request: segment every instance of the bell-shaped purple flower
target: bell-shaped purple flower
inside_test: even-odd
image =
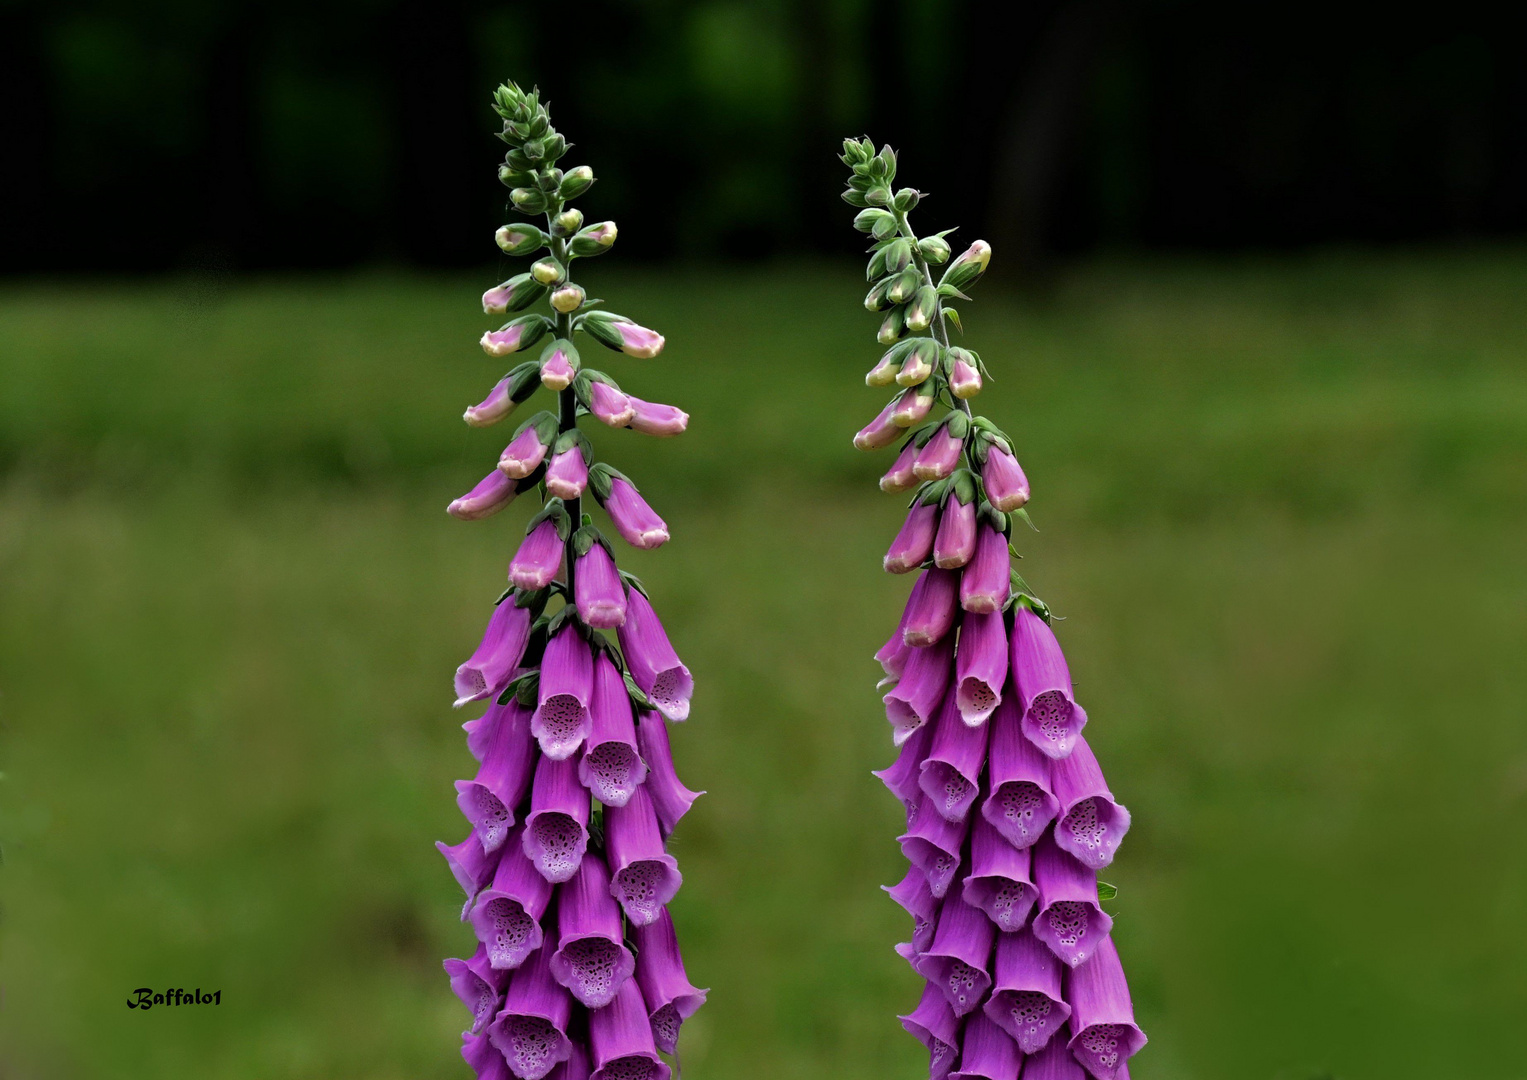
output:
[[[512,385],[515,381],[512,376],[506,376],[497,383],[482,402],[465,410],[463,418],[468,425],[476,427],[487,427],[510,415],[516,406],[512,392]]]
[[[636,410],[630,398],[613,385],[599,380],[592,380],[589,387],[590,405],[590,412],[603,423],[614,428],[623,428],[630,425],[636,414]]]
[[[1015,606],[1013,628],[1010,641],[1011,664],[1024,734],[1049,757],[1059,759],[1069,755],[1087,720],[1085,711],[1076,703],[1069,671],[1060,647],[1048,624],[1026,606]]]
[[[1099,906],[1095,874],[1056,846],[1047,833],[1033,848],[1033,877],[1040,894],[1039,909],[1033,924],[1033,933],[1064,962],[1073,969],[1086,961],[1110,932],[1113,920]]]
[[[658,711],[671,720],[682,721],[688,717],[694,682],[688,669],[679,659],[650,603],[640,589],[628,590],[626,622],[619,629],[619,642],[632,678]]]
[[[669,532],[665,522],[652,509],[632,484],[622,477],[616,476],[611,479],[610,495],[604,502],[604,507],[622,538],[633,547],[645,550],[655,549],[670,539]]]
[[[943,699],[950,680],[954,646],[953,635],[946,634],[941,642],[933,645],[911,649],[904,672],[894,688],[883,697],[887,718],[893,728],[893,742],[899,746],[930,720]]]
[[[896,493],[906,491],[916,487],[919,481],[914,471],[914,466],[920,450],[914,441],[908,441],[889,470],[880,479],[879,486],[882,491],[889,493]]]
[[[951,1074],[952,1080],[1012,1080],[1017,1077],[1023,1060],[1018,1048],[1004,1030],[983,1014],[977,1013],[966,1022],[963,1035],[959,1070]]]
[[[942,992],[956,1015],[962,1017],[979,1008],[991,984],[990,969],[992,948],[996,931],[984,912],[966,903],[961,896],[952,893],[944,900],[938,919],[933,944],[913,964],[914,969]]]
[[[1093,870],[1100,870],[1110,863],[1130,824],[1130,816],[1126,808],[1116,802],[1108,788],[1096,758],[1084,738],[1078,738],[1070,755],[1053,763],[1051,776],[1060,811],[1054,835],[1057,845]]]
[[[647,776],[648,768],[642,759],[637,744],[631,701],[623,677],[607,654],[602,651],[595,663],[591,708],[591,728],[579,766],[579,779],[602,804],[622,807]]]
[[[491,1041],[507,1061],[513,1074],[521,1080],[543,1080],[558,1063],[567,1059],[572,1049],[567,1030],[572,1011],[572,1000],[566,989],[553,978],[550,970],[551,948],[543,943],[511,977],[504,1006],[488,1030]]]
[[[932,741],[934,725],[920,725],[901,745],[894,763],[883,770],[876,770],[872,774],[882,781],[895,797],[903,803],[907,811],[909,829],[916,812],[924,797],[920,783],[923,763],[926,758]]]
[[[635,972],[635,958],[625,945],[621,911],[611,895],[608,871],[600,858],[584,858],[573,878],[558,890],[558,945],[550,963],[551,974],[588,1009],[601,1009],[613,1000],[619,987]]]
[[[443,964],[452,989],[467,1007],[473,1019],[469,1032],[476,1035],[488,1024],[499,1010],[508,979],[507,973],[493,969],[489,964],[486,949],[480,946],[469,960],[447,959]]]
[[[555,579],[562,567],[565,547],[554,520],[547,518],[535,525],[527,534],[509,564],[508,577],[512,584],[529,591],[535,591],[546,587]]]
[[[903,574],[917,569],[932,555],[934,539],[937,528],[939,510],[936,503],[923,503],[913,507],[883,560],[883,567],[888,573]]]
[[[531,423],[521,430],[505,448],[499,459],[498,469],[510,477],[518,479],[529,476],[544,460],[549,450],[549,443],[545,438],[540,425]]]
[[[1060,962],[1042,942],[1029,931],[999,935],[996,952],[995,979],[991,996],[984,1007],[985,1014],[1008,1033],[1024,1054],[1034,1054],[1044,1047],[1063,1027],[1071,1011],[1062,994],[1062,968]]]
[[[973,727],[962,720],[953,695],[949,695],[939,712],[927,758],[921,763],[919,785],[930,806],[949,821],[964,822],[979,795],[979,777],[986,758],[987,730],[984,725]]]
[[[903,433],[902,426],[895,422],[893,415],[900,400],[899,397],[890,403],[867,425],[856,434],[853,441],[856,448],[867,451],[883,448],[895,442]]]
[[[1037,842],[1058,814],[1059,803],[1050,790],[1052,762],[1023,734],[1017,705],[1010,693],[1000,704],[989,724],[991,731],[989,755],[988,796],[982,807],[982,814],[1011,845],[1027,848]]]
[[[532,619],[530,609],[517,606],[511,596],[499,603],[491,615],[481,642],[470,658],[458,667],[453,681],[457,697],[455,706],[460,707],[470,702],[498,695],[512,680],[529,638]]]
[[[554,454],[549,463],[544,477],[549,495],[566,500],[579,498],[587,487],[588,479],[588,467],[581,446],[574,444]]]
[[[664,835],[669,835],[697,798],[704,793],[690,790],[678,778],[673,761],[665,720],[659,713],[643,711],[638,714],[637,741],[641,756],[648,769],[647,777],[642,787],[651,800]]]
[[[1124,1063],[1145,1045],[1147,1038],[1135,1022],[1131,1000],[1120,960],[1112,939],[1100,943],[1087,961],[1073,970],[1067,989],[1067,999],[1072,1009],[1070,1051],[1097,1080],[1114,1080],[1125,1075]]]
[[[628,426],[634,431],[657,437],[671,437],[686,431],[689,418],[687,413],[672,405],[648,402],[627,394],[634,412]]]
[[[709,990],[698,989],[690,983],[682,961],[671,915],[664,909],[653,922],[633,927],[632,931],[638,953],[635,977],[647,1010],[653,1038],[657,1048],[668,1054],[675,1054],[681,1025],[704,1004]]]
[[[988,501],[999,511],[1006,513],[1020,509],[1028,500],[1030,493],[1028,482],[1014,455],[994,443],[989,447],[982,475],[983,485]]]
[[[1004,619],[1000,611],[987,614],[966,614],[962,621],[956,660],[955,699],[960,717],[967,725],[983,725],[1001,701],[1008,668],[1008,645]]]
[[[961,1024],[940,988],[930,983],[925,986],[919,1004],[913,1012],[898,1018],[905,1030],[924,1044],[930,1055],[930,1080],[942,1080],[949,1075],[959,1057]]]
[[[456,782],[458,808],[473,826],[487,851],[494,851],[502,845],[515,821],[515,811],[529,788],[534,766],[534,742],[529,729],[530,714],[512,698],[507,704],[491,706],[490,711],[502,714],[492,726],[493,738],[486,748],[481,767],[473,780]]]
[[[555,760],[568,759],[583,742],[589,731],[588,705],[592,691],[592,660],[589,646],[569,619],[548,642],[543,658],[538,689],[538,706],[531,720],[531,732],[538,739],[543,753]]]
[[[1022,1080],[1088,1080],[1088,1074],[1066,1046],[1067,1032],[1062,1030],[1061,1037],[1051,1039],[1043,1048],[1026,1060]]]
[[[960,856],[967,830],[967,822],[950,822],[937,812],[925,797],[914,814],[907,833],[898,838],[901,849],[910,862],[922,871],[934,896],[942,900],[950,890],[960,866]]]
[[[489,1033],[485,1030],[475,1034],[470,1031],[463,1032],[462,1056],[474,1073],[478,1080],[510,1080],[513,1076],[503,1055],[492,1042]]]
[[[581,620],[588,626],[603,629],[613,629],[623,624],[627,616],[626,591],[618,575],[614,561],[604,544],[595,541],[590,543],[586,552],[577,558],[573,577],[577,611]]]
[[[508,355],[517,351],[534,336],[534,324],[517,321],[497,331],[485,332],[480,340],[481,348],[488,354],[494,356]],[[488,303],[488,298],[498,292],[497,288],[484,295],[485,311]]]
[[[554,888],[531,862],[524,850],[524,826],[512,829],[490,884],[478,894],[467,916],[484,947],[489,963],[496,971],[518,968],[532,951],[540,947],[543,938],[541,924]]]
[[[953,626],[958,612],[957,597],[959,575],[948,570],[934,567],[922,572],[909,597],[903,621],[904,642],[915,648],[921,648],[935,644],[945,637]]]
[[[610,1004],[589,1014],[589,1032],[594,1070],[590,1080],[669,1080],[670,1068],[657,1054],[646,1004],[636,982],[629,979],[623,982]]]
[[[1010,845],[986,819],[977,816],[972,825],[970,873],[964,880],[962,894],[966,902],[983,911],[1003,934],[1013,934],[1025,930],[1030,912],[1038,899],[1038,891],[1031,879],[1029,848],[1017,849]]]
[[[913,468],[915,478],[925,481],[938,480],[950,476],[958,465],[963,447],[963,440],[954,434],[946,423],[935,432],[917,455]]]
[[[607,807],[604,820],[607,855],[612,878],[611,891],[633,924],[643,925],[656,921],[663,908],[676,894],[682,882],[676,860],[665,852],[659,821],[645,784],[636,789],[625,805]]]
[[[518,482],[496,469],[467,493],[451,502],[447,508],[447,513],[460,520],[478,520],[488,517],[510,504],[518,494]]]
[[[952,492],[944,502],[933,550],[935,565],[946,570],[950,570],[965,566],[974,556],[977,545],[976,520],[976,506],[973,500],[963,501]]]
[[[443,842],[437,842],[436,847],[445,859],[455,878],[466,894],[468,908],[479,892],[492,877],[499,860],[500,851],[487,852],[474,829],[462,842],[450,847]]]
[[[911,648],[904,640],[904,630],[906,617],[905,610],[902,616],[891,636],[883,646],[874,655],[874,659],[880,663],[889,682],[885,685],[894,685],[903,673]]]
[[[578,781],[576,764],[570,759],[554,759],[547,754],[538,763],[532,788],[530,812],[527,816],[522,848],[538,872],[550,882],[564,882],[572,878],[583,858],[587,845],[590,808],[588,792]]]
[[[978,524],[975,553],[963,571],[960,584],[960,605],[968,612],[980,614],[998,613],[1005,606],[1011,594],[1011,563],[1008,536],[988,524]]]

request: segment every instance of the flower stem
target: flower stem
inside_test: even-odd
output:
[[[564,501],[571,523],[564,550],[564,561],[567,591],[567,604],[572,605],[574,601],[574,554],[572,539],[582,524],[581,496]],[[559,392],[559,434],[577,428],[577,397],[572,384]],[[552,254],[564,268],[566,275],[564,281],[571,281],[571,261],[568,255],[568,242],[562,238],[554,238],[551,243]],[[555,338],[570,341],[573,334],[571,312],[554,311]],[[561,209],[562,203],[558,201],[548,207],[547,215],[548,229]]]

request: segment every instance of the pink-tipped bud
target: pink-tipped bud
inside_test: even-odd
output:
[[[498,469],[508,476],[518,479],[527,476],[539,466],[547,454],[548,446],[542,441],[536,426],[532,425],[519,434],[505,449],[500,458]]]
[[[636,410],[629,397],[611,385],[597,380],[590,384],[590,411],[596,418],[606,425],[617,428],[628,426],[634,417]]]
[[[493,356],[500,356],[512,354],[521,348],[526,328],[524,324],[517,323],[497,331],[485,332],[480,341],[481,346],[486,353]]]
[[[903,574],[918,569],[928,558],[932,551],[939,516],[937,502],[931,502],[913,507],[883,560],[883,567],[888,573]]]
[[[879,484],[881,490],[888,493],[896,493],[912,489],[918,482],[913,469],[919,450],[914,442],[909,441],[899,454],[894,464],[881,478]]]
[[[509,564],[508,576],[511,583],[521,588],[532,591],[547,587],[554,579],[563,565],[564,543],[557,531],[556,522],[545,519],[528,533]]]
[[[970,399],[981,391],[983,383],[979,370],[963,358],[957,358],[952,366],[949,381],[951,392],[958,399]]]
[[[1026,504],[1030,496],[1029,484],[1016,458],[998,445],[993,444],[988,451],[982,477],[987,497],[993,507],[1002,512],[1012,512]]]
[[[510,284],[506,282],[488,290],[482,296],[483,307],[485,314],[503,314],[507,312],[509,303],[512,297],[512,291]]]
[[[898,359],[889,352],[867,373],[865,379],[866,385],[871,387],[888,386],[895,383],[900,369]]]
[[[933,547],[935,565],[943,569],[954,569],[965,566],[975,554],[977,537],[976,530],[976,508],[974,501],[962,502],[952,494],[944,504],[937,535]]]
[[[900,398],[885,407],[877,417],[857,433],[854,439],[855,448],[868,451],[885,447],[896,441],[902,434],[900,427],[893,421],[892,414]]]
[[[687,413],[672,405],[647,402],[633,396],[627,396],[634,410],[634,414],[629,425],[631,429],[644,434],[660,437],[669,437],[686,431],[689,417]]]
[[[959,462],[963,441],[952,434],[948,425],[939,428],[918,454],[912,470],[918,480],[926,481],[942,479],[952,474]]]
[[[934,400],[931,386],[926,383],[922,386],[909,388],[896,401],[891,417],[896,425],[903,428],[910,427],[923,421],[930,411]]]
[[[668,541],[670,537],[667,525],[646,502],[634,486],[621,477],[616,476],[611,479],[610,495],[604,500],[605,508],[620,535],[633,547],[641,549],[653,549]]]
[[[510,391],[511,378],[507,377],[496,384],[485,399],[480,403],[465,410],[463,418],[469,426],[482,427],[491,425],[503,419],[513,411],[516,404],[513,400]]]
[[[588,483],[588,468],[580,446],[573,445],[553,456],[547,468],[545,480],[549,494],[565,500],[575,499],[581,496]]]
[[[571,385],[577,371],[570,360],[567,349],[559,346],[555,348],[541,367],[540,374],[542,385],[553,391],[560,391]]]
[[[513,501],[517,493],[517,482],[496,469],[482,480],[468,493],[452,501],[447,508],[447,513],[461,520],[478,520],[492,515]]]
[[[586,294],[582,287],[573,283],[566,283],[553,290],[550,297],[550,306],[559,313],[569,314],[578,310],[583,304],[586,298]]]
[[[663,335],[634,323],[620,322],[613,326],[621,341],[620,350],[627,355],[639,358],[653,358],[662,351],[665,341]]]

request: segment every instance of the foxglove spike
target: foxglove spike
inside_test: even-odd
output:
[[[588,481],[588,468],[582,449],[576,444],[555,454],[548,465],[545,477],[548,493],[555,497],[568,500],[579,498],[586,489]]]
[[[1005,1031],[982,1014],[978,1013],[967,1019],[963,1033],[959,1070],[951,1074],[951,1080],[1015,1080],[1024,1060],[1018,1048]]]
[[[976,506],[974,501],[964,502],[952,494],[944,503],[933,551],[935,565],[942,569],[953,570],[964,566],[971,561],[976,551],[977,544],[976,521]]]
[[[954,648],[953,635],[946,635],[940,643],[926,647],[911,649],[906,668],[896,685],[883,699],[888,720],[892,726],[894,744],[899,746],[931,719],[944,696],[950,679]]]
[[[634,431],[656,437],[671,437],[683,433],[687,428],[689,417],[687,413],[675,406],[650,402],[628,395],[629,400],[634,411],[628,426]]]
[[[916,570],[931,557],[938,520],[938,508],[936,503],[914,505],[883,560],[883,567],[888,573],[903,574]]]
[[[588,645],[569,619],[548,642],[543,659],[538,689],[538,706],[532,718],[531,730],[547,757],[560,761],[569,758],[583,742],[589,731],[588,705],[592,690],[592,659]]]
[[[916,811],[924,796],[920,784],[922,766],[932,741],[933,725],[924,725],[919,727],[902,743],[897,757],[891,766],[871,773],[886,785],[893,795],[903,803],[907,811],[909,829]]]
[[[910,862],[922,871],[934,896],[940,899],[944,898],[959,869],[961,851],[966,834],[966,823],[956,823],[945,820],[925,796],[915,813],[907,833],[898,838],[901,849]]]
[[[473,826],[487,851],[495,851],[502,845],[515,821],[515,811],[529,788],[534,766],[534,741],[529,732],[529,713],[512,700],[506,705],[492,707],[503,712],[502,720],[493,726],[494,740],[488,745],[483,763],[473,781],[457,781],[458,807]]]
[[[906,1031],[924,1044],[930,1054],[930,1080],[942,1080],[949,1075],[958,1059],[962,1025],[939,988],[930,983],[926,985],[918,1005],[912,1013],[898,1017]]]
[[[641,755],[648,769],[647,778],[642,787],[651,799],[664,835],[670,835],[679,821],[698,797],[705,793],[689,790],[678,778],[673,762],[665,719],[655,712],[643,711],[638,716],[637,740]]]
[[[473,1019],[469,1032],[475,1036],[490,1022],[499,1010],[507,980],[507,974],[492,968],[488,962],[486,949],[481,945],[469,960],[447,959],[443,964],[452,989],[467,1007]]]
[[[447,508],[447,513],[460,520],[480,520],[490,516],[510,504],[518,493],[518,482],[495,468],[466,494],[452,501]]]
[[[527,591],[535,591],[547,587],[562,570],[565,546],[557,531],[556,523],[548,518],[535,525],[521,543],[509,565],[508,578],[512,584]]]
[[[530,610],[516,606],[512,597],[499,603],[491,615],[481,642],[470,658],[457,668],[453,684],[457,695],[454,707],[460,707],[470,702],[498,695],[510,682],[522,657],[529,637],[532,620]]]
[[[1030,850],[1013,848],[986,819],[977,817],[972,825],[970,874],[964,879],[962,895],[967,903],[982,910],[1003,934],[1015,934],[1025,930],[1029,915],[1038,898],[1038,892],[1030,876]]]
[[[984,912],[966,903],[961,896],[951,893],[941,907],[933,942],[928,951],[919,956],[913,966],[918,973],[941,990],[956,1015],[963,1017],[979,1008],[991,984],[990,969],[995,930]]]
[[[892,899],[913,917],[913,932],[908,951],[913,957],[927,951],[932,942],[940,902],[933,895],[921,870],[913,865],[898,885],[882,887]]]
[[[991,614],[999,612],[1006,604],[1011,594],[1011,562],[1008,537],[985,523],[978,526],[975,554],[962,573],[960,585],[960,604],[968,613]]]
[[[657,1055],[648,1012],[636,982],[629,979],[624,981],[610,1004],[589,1014],[589,1031],[594,1071],[590,1080],[669,1080],[670,1068]]]
[[[1058,813],[1058,801],[1050,791],[1052,762],[1023,734],[1018,706],[1010,692],[995,711],[991,722],[988,786],[990,793],[982,807],[982,815],[1015,847],[1027,847],[1035,844]]]
[[[920,769],[919,786],[932,807],[950,822],[964,822],[979,795],[979,777],[986,757],[987,731],[986,726],[972,727],[961,718],[954,696],[950,694],[939,712],[928,755]]]
[[[882,477],[879,483],[880,490],[889,493],[896,493],[906,491],[916,487],[919,481],[914,472],[915,462],[920,452],[915,441],[909,441],[904,447],[891,467]]]
[[[1110,863],[1130,824],[1130,816],[1126,808],[1116,802],[1108,788],[1097,760],[1084,738],[1078,738],[1070,755],[1052,765],[1052,782],[1061,813],[1054,832],[1057,845],[1093,870],[1100,870]]]
[[[633,547],[644,550],[655,549],[670,539],[666,523],[655,513],[633,485],[623,478],[617,476],[612,478],[610,495],[604,502],[605,508],[621,537]]]
[[[688,717],[694,682],[688,669],[678,658],[659,619],[640,589],[628,589],[626,622],[619,629],[619,640],[631,676],[656,709],[670,720],[681,721]]]
[[[625,623],[627,613],[626,592],[617,572],[613,558],[602,543],[594,542],[576,562],[573,579],[577,611],[581,620],[588,626],[600,629],[613,629]]]
[[[1033,933],[1058,957],[1073,969],[1087,960],[1110,932],[1113,920],[1099,905],[1095,874],[1058,848],[1048,833],[1033,847],[1033,879],[1039,890],[1039,909],[1033,924]]]
[[[999,611],[986,614],[967,614],[962,620],[956,660],[956,701],[959,715],[966,725],[983,725],[1001,701],[1008,668],[1008,644],[1004,619]]]
[[[1059,759],[1069,755],[1087,720],[1085,711],[1076,703],[1069,671],[1060,647],[1048,625],[1027,606],[1015,606],[1010,646],[1012,669],[1024,734],[1049,757]]]
[[[490,884],[477,895],[468,916],[478,938],[484,945],[489,962],[494,969],[507,970],[517,968],[542,942],[541,920],[551,899],[553,887],[531,862],[524,851],[524,827],[520,826],[511,831]]]
[[[607,654],[601,653],[595,664],[591,709],[591,729],[579,767],[579,779],[602,804],[622,807],[647,776],[648,768],[642,760],[638,747],[630,697],[622,675]]]
[[[532,788],[530,813],[527,817],[523,843],[524,852],[541,875],[550,882],[565,882],[572,878],[584,856],[588,840],[587,828],[590,811],[588,791],[578,782],[576,764],[570,759],[556,759],[547,755],[538,763]]]
[[[709,990],[698,989],[690,983],[682,961],[671,916],[665,908],[653,922],[632,929],[638,955],[635,977],[647,1010],[654,1041],[658,1049],[669,1054],[676,1054],[678,1036],[683,1022],[693,1015],[705,1002]]]
[[[984,1007],[986,1015],[1005,1030],[1023,1053],[1031,1055],[1040,1051],[1065,1024],[1072,1010],[1062,997],[1062,966],[1051,950],[1030,932],[1017,932],[1000,936],[997,943],[995,978],[991,997]]]
[[[553,978],[550,971],[550,947],[543,943],[511,977],[504,1006],[488,1030],[491,1041],[507,1061],[511,1072],[521,1080],[540,1080],[548,1075],[558,1063],[567,1059],[573,1049],[567,1031],[572,1009],[572,1001],[566,989]]]
[[[943,639],[954,625],[958,610],[957,595],[959,575],[946,569],[929,568],[921,574],[908,599],[903,627],[904,640],[910,647],[923,648],[934,644]]]
[[[918,480],[929,481],[942,479],[952,474],[958,465],[963,447],[963,440],[955,436],[946,423],[936,431],[917,455],[912,470]]]
[[[635,958],[625,946],[621,911],[611,895],[608,871],[599,858],[584,858],[573,878],[558,890],[558,945],[550,963],[551,974],[582,1004],[589,1009],[601,1009],[610,1004],[621,984],[627,981],[635,969]]]
[[[999,445],[992,445],[988,451],[982,478],[987,498],[998,511],[1009,513],[1019,509],[1028,502],[1030,493],[1028,481],[1015,457]]]
[[[1135,1022],[1132,1005],[1124,973],[1116,948],[1111,939],[1100,943],[1089,960],[1072,971],[1066,996],[1072,1009],[1070,1050],[1087,1071],[1099,1080],[1116,1080],[1127,1075],[1124,1063],[1145,1045],[1147,1038]]]
[[[633,924],[645,925],[657,920],[662,909],[676,894],[682,882],[676,860],[665,852],[656,811],[644,785],[635,790],[626,805],[607,807],[604,818],[606,846],[612,882],[610,889]]]
[[[1026,1061],[1023,1080],[1087,1080],[1087,1074],[1067,1047],[1066,1031],[1061,1031],[1061,1037],[1053,1038],[1039,1051]]]

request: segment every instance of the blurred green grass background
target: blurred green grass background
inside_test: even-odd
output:
[[[978,404],[1013,433],[1036,492],[1023,572],[1056,611],[1098,754],[1136,823],[1114,867],[1116,930],[1150,1042],[1135,1079],[1525,1077],[1515,1029],[1527,1002],[1527,667],[1527,253],[1501,250],[1087,263],[1036,297],[985,288],[966,325],[997,378]],[[490,467],[506,433],[466,430],[457,417],[499,374],[476,350],[475,297],[487,281],[378,274],[336,278],[0,287],[0,900],[0,1077],[406,1078],[466,1076],[455,1047],[464,1018],[438,963],[469,948],[457,889],[431,844],[464,834],[449,784],[472,768],[449,700],[449,674],[474,644],[529,510],[462,525],[440,511]],[[681,775],[707,791],[674,842],[687,880],[675,905],[691,974],[713,995],[685,1033],[688,1077],[849,1079],[924,1076],[922,1053],[892,1017],[915,1003],[917,982],[890,949],[908,928],[877,886],[899,878],[898,808],[868,772],[892,758],[869,657],[890,629],[907,587],[877,569],[901,505],[873,488],[885,460],[853,452],[848,438],[881,403],[859,380],[876,355],[855,271],[834,266],[617,273],[595,264],[593,292],[670,337],[660,360],[596,359],[638,394],[689,408],[691,431],[667,443],[595,431],[596,448],[632,474],[674,530],[671,545],[624,559],[646,579],[698,686],[692,719],[673,733]],[[220,988],[222,1006],[128,1011],[123,1002],[138,985]]]

